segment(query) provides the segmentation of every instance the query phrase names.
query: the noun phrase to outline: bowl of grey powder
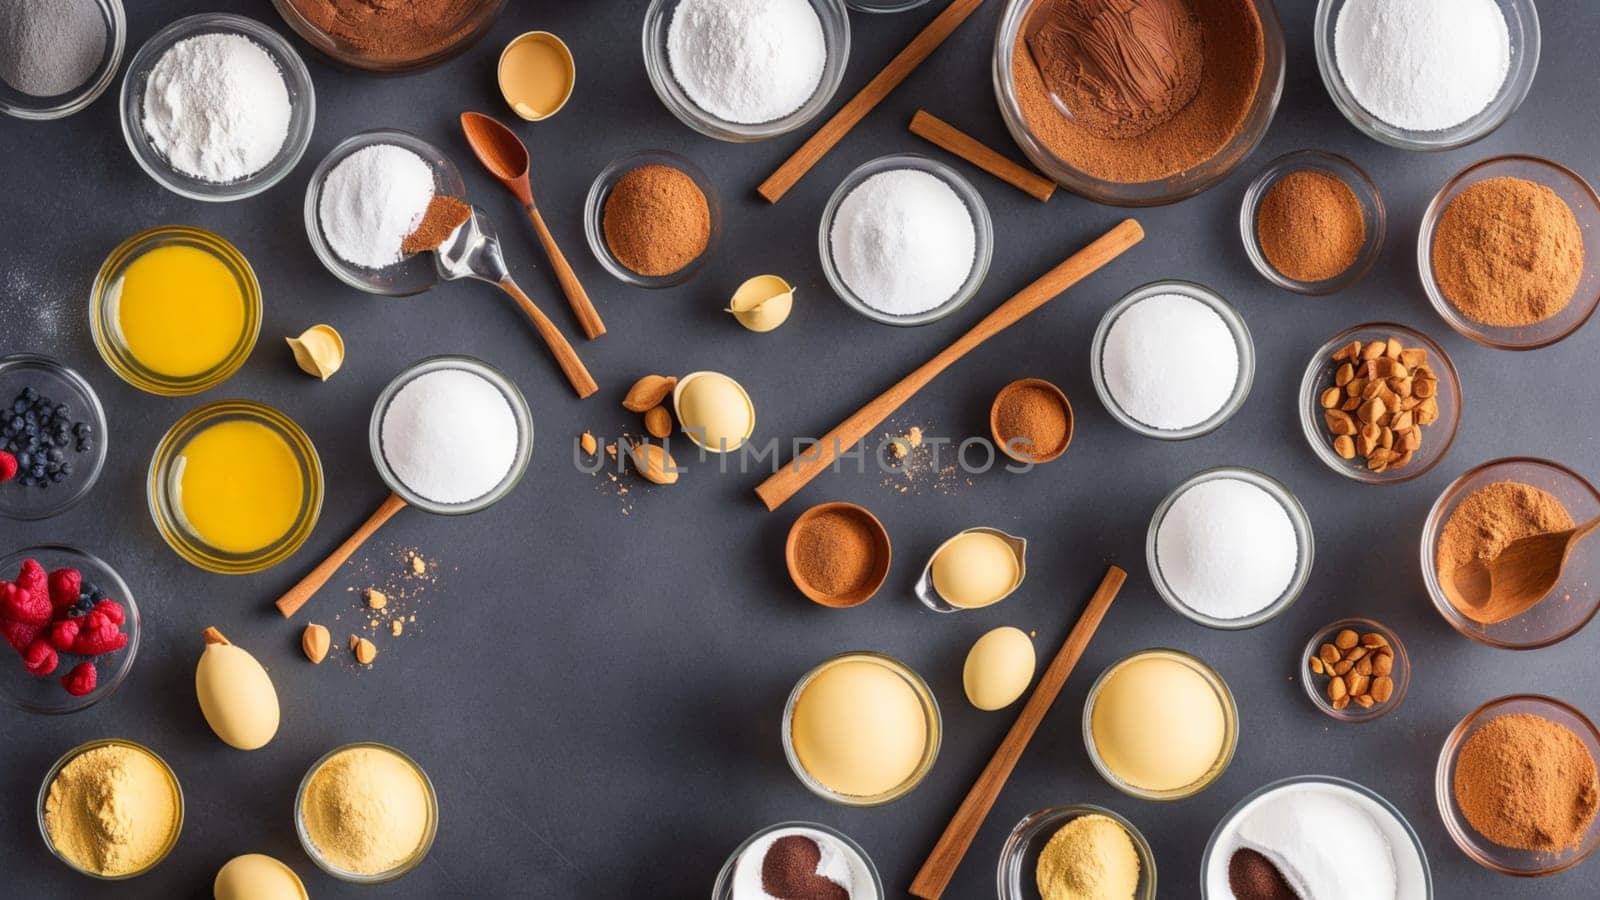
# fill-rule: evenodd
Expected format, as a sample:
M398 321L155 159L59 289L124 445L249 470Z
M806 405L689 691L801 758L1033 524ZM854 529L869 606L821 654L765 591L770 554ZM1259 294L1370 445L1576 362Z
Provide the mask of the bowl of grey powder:
M151 37L130 60L121 91L121 118L124 135L136 161L158 183L181 196L202 201L231 201L257 195L281 181L298 164L310 140L315 118L315 98L310 74L296 51L275 31L251 19L227 14L200 14L177 20Z
M0 111L21 119L44 120L61 118L80 111L100 96L115 78L124 50L126 23L122 0L8 0L0 4Z

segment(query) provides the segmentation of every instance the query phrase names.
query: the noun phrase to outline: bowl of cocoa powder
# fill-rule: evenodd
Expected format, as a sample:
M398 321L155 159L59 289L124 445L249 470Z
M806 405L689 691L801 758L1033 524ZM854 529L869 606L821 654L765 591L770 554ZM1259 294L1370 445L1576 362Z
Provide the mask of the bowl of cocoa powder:
M892 557L889 536L881 521L865 508L850 503L836 501L813 506L802 514L791 528L785 546L786 565L793 583L807 598L820 605L832 608L847 608L863 604L876 593L887 577Z
M720 234L721 208L714 184L703 170L682 155L660 150L644 150L613 161L598 174L587 195L584 213L585 234L594 256L609 273L626 283L645 288L664 288L683 284L704 268Z
M336 62L360 70L385 74L405 74L430 67L462 53L485 34L505 5L505 0L410 0L404 3L374 3L369 0L273 0L273 4L290 28L314 48Z

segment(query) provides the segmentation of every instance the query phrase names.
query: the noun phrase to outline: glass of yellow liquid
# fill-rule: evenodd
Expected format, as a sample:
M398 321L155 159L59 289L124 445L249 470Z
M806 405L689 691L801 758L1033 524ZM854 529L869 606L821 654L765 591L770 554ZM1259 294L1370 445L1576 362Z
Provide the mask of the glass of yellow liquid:
M183 558L202 569L221 574L246 574L261 571L287 559L306 541L318 520L324 492L323 473L317 452L302 428L278 410L251 401L230 400L207 404L182 417L164 436L153 457L147 480L148 501L155 524L165 540Z
M217 386L233 375L248 358L258 337L262 315L262 291L248 262L236 248L215 233L184 226L168 226L145 231L128 239L108 256L96 277L90 299L90 322L95 345L108 366L122 379L145 392L166 396L189 396Z

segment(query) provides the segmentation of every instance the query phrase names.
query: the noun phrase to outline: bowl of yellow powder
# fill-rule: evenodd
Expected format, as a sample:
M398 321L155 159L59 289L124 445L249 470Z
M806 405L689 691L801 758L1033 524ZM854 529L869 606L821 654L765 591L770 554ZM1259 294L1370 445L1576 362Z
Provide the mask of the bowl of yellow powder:
M419 764L397 749L378 743L362 742L337 748L314 763L301 783L295 805L296 829L305 852L317 865L332 876L348 882L372 884L398 879L421 863L434 841L438 817L437 799L431 782Z
M62 756L46 775L38 797L37 809L40 831L50 852L80 873L101 880L123 880L146 873L164 860L176 844L183 825L184 803L181 789L172 768L150 749L126 740L102 739L79 745Z
M1135 825L1111 810L1086 803L1043 809L1024 818L1013 830L1001 850L996 886L1000 900L1153 900L1156 895L1156 869L1153 851Z

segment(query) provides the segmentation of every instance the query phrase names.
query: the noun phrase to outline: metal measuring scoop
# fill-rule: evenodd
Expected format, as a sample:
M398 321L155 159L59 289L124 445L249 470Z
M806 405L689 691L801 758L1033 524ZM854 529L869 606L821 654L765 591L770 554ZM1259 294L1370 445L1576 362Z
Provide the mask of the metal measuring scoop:
M473 206L471 216L434 254L436 268L441 278L448 280L474 279L494 284L512 298L529 318L580 398L586 398L598 390L597 385L571 345L557 327L512 279L507 268L494 226L481 209Z

